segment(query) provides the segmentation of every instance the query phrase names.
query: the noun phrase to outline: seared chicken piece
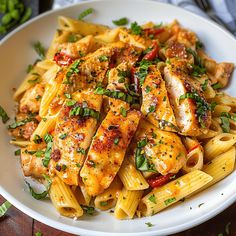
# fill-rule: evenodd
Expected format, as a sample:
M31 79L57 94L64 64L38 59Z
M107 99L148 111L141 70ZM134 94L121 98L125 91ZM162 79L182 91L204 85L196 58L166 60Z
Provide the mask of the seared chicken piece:
M146 77L142 87L142 92L143 100L141 110L144 115L145 115L147 120L148 120L157 127L164 130L169 131L178 131L177 125L173 111L169 101L168 94L166 88L165 82L162 78L161 74L159 70L155 69L155 67L150 67L149 70L151 71Z
M170 132L163 131L157 128L150 123L142 119L138 127L135 137L134 141L138 143L137 148L135 152L135 158L136 166L145 174L146 178L156 172L161 174L166 175L170 173L175 174L182 168L186 161L186 149L182 143L180 138L177 134ZM145 159L141 160L141 157L138 155L144 155Z
M211 121L211 114L210 107L202 93L201 88L196 87L192 80L188 74L186 66L186 60L172 60L170 65L169 63L165 68L164 71L166 86L169 96L172 107L173 106L177 124L180 130L181 134L189 136L197 136L201 134L206 132L210 125Z
M29 112L38 112L40 107L41 101L41 99L44 93L44 86L40 84L36 84L35 86L31 88L26 91L21 99L19 104L19 108L20 112L26 113Z
M91 90L86 90L80 93L79 92L73 95L74 100L67 100L59 113L55 129L54 138L54 147L51 156L54 162L57 173L63 180L66 184L71 185L79 185L79 172L85 158L86 151L90 145L93 136L95 132L97 127L98 117L97 115L100 110L102 103L102 96L94 94ZM83 107L84 112L83 113L81 107ZM75 112L79 112L80 116ZM88 112L92 111L92 113Z
M117 113L116 114L111 110L110 110L98 129L96 134L91 145L88 153L87 158L81 170L80 175L84 183L88 194L92 196L95 196L101 193L108 188L116 175L123 161L125 154L127 148L136 130L141 116L140 112L133 110L129 110L125 117L121 114Z
M8 126L9 131L11 136L16 137L14 138L21 139L30 140L30 138L34 131L37 127L40 120L39 116L35 116L34 114L18 113L16 116L16 121L12 124Z
M43 164L42 160L44 155L44 153L46 146L45 144L32 144L26 148L22 148L21 151L21 164L24 175L25 176L31 176L37 178L43 178L43 174L47 174L48 172L48 168L44 167Z
M64 43L59 46L60 52L61 53L68 56L73 59L77 59L82 57L86 55L87 53L91 52L95 43L94 40L93 36L89 35L85 37L76 42L70 42Z

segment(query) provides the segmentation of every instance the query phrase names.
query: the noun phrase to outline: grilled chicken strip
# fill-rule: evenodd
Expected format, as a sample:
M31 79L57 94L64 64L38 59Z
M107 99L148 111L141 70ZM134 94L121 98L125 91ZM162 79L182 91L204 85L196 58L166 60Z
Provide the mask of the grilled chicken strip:
M164 70L164 77L171 104L173 106L177 124L179 128L182 135L197 136L203 133L207 132L211 122L211 116L210 107L202 93L201 88L196 86L191 80L192 80L188 73L185 60L172 60L171 63L166 66Z
M178 131L177 125L173 111L169 101L168 94L166 88L165 82L162 78L162 76L159 70L155 69L155 67L150 67L149 70L151 71L146 77L142 87L142 92L143 100L141 110L144 115L145 115L147 120L148 120L157 127L164 130L169 131Z
M47 174L49 169L43 166L42 158L46 147L45 144L32 144L26 148L22 148L21 151L21 164L24 175L25 176L31 176L37 178L43 178L43 174Z
M29 112L39 112L40 105L41 103L41 99L44 93L44 89L43 85L39 84L36 84L35 86L31 88L26 91L21 99L19 104L19 108L20 112L26 113Z
M157 128L153 125L147 121L142 119L139 124L138 129L135 135L135 142L137 142L137 146L140 150L135 152L135 157L136 167L143 172L146 177L150 176L156 172L161 174L166 175L170 173L175 174L182 168L186 161L186 149L182 143L180 138L177 134L170 132L163 131ZM142 162L140 155L144 155L147 160Z
M117 112L116 114L111 110L110 110L98 129L96 134L91 145L88 153L87 158L81 170L80 175L84 183L88 194L92 196L95 196L101 193L108 188L116 175L123 161L126 150L136 130L141 116L140 112L133 110L128 111L125 117Z
M92 90L88 90L80 93L73 94L73 100L67 100L59 113L56 125L54 136L54 147L51 156L54 162L57 173L63 180L63 181L69 185L79 185L79 172L85 158L86 151L90 145L93 136L96 130L98 121L95 117L95 115L89 114L85 115L86 111L82 114L81 110L78 116L75 112L82 109L92 109L93 114L99 112L102 104L102 96L94 94Z

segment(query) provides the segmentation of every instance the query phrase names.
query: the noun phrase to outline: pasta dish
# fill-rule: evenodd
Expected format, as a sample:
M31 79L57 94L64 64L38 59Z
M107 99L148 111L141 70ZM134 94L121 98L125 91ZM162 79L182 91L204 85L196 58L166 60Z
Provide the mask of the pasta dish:
M32 177L45 186L45 191L39 192L26 182L33 197L39 200L49 196L56 209L61 215L79 219L84 213L91 214L96 210L110 210L117 219L125 219L153 215L183 199L204 190L228 175L234 170L236 134L236 100L221 90L228 85L234 66L228 62L217 62L206 54L203 45L195 33L182 27L176 20L169 24L157 24L150 22L140 26L136 21L126 28L129 19L123 18L112 22L120 27L110 28L103 25L85 22L83 18L92 10L88 9L76 20L68 17L60 16L57 31L46 54L41 43L37 42L34 46L39 56L38 60L28 67L26 78L15 91L14 98L18 105L15 121L8 128L12 138L11 143L21 147L15 153L20 156L23 175Z

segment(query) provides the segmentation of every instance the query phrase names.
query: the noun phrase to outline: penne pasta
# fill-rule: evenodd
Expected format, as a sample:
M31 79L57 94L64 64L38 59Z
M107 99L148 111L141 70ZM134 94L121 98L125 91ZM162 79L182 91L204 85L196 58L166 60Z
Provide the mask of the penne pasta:
M149 186L149 185L139 170L137 170L133 164L129 159L130 158L126 157L123 162L118 174L123 184L127 190L143 190L148 188Z
M139 208L144 216L149 216L153 215L167 207L177 202L183 198L187 196L208 183L212 180L211 176L199 170L195 170L173 181L172 181L165 185L159 188L153 189L151 192L141 199L139 206Z
M207 142L204 147L205 157L205 158L207 161L211 161L213 159L217 156L225 152L231 148L233 147L233 146L236 142L236 135L233 134L223 133L216 136Z
M121 219L132 219L134 216L140 200L143 194L143 190L128 190L124 188L123 188L119 196L115 209L114 214L116 218Z
M68 185L65 184L60 178L56 176L56 177L53 178L49 193L50 198L54 206L59 213L64 216L74 218L81 217L83 214L83 210L80 206L73 192Z
M116 177L108 189L107 189L102 193L96 196L95 200L94 201L95 207L99 209L104 211L112 208L115 206L119 195L122 189L122 184L118 177Z

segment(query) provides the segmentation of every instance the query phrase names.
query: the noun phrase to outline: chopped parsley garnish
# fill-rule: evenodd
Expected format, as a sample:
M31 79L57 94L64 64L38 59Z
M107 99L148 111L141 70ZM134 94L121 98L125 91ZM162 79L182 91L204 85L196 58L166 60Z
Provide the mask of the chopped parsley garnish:
M198 40L195 45L196 47L196 49L204 48L202 47L204 46L202 42Z
M201 87L204 92L207 88L208 83L208 79L206 79L202 85L201 83Z
M118 145L118 144L120 140L119 136L118 138L117 136L114 140L114 144L117 145Z
M200 77L202 75L206 73L206 68L203 67L198 65L192 65L193 70L192 71L192 76L196 77Z
M150 222L146 222L145 224L149 227L153 227L154 225Z
M129 21L128 20L126 17L124 17L117 20L113 20L112 22L114 22L112 23L118 26L122 26L127 25Z
M120 108L120 113L121 113L123 117L127 117L127 110L123 107Z
M12 206L10 202L6 201L0 206L0 217L4 216L10 207Z
M230 121L228 120L232 119L230 120L236 121L236 114L231 114L226 112L222 112L220 116L221 122L221 127L223 131L223 132L228 133L230 132Z
M53 142L53 138L50 134L46 134L44 138L45 143L46 141L47 146L45 151L45 155L43 161L42 159L43 165L44 167L48 167L48 165L50 161L51 157L50 157L52 149Z
M100 206L107 206L108 204L108 202L106 201L101 201L100 204Z
M2 121L4 124L10 119L6 112L2 107L1 105L0 108L0 116L2 119Z
M64 133L60 135L59 138L63 140L66 139L67 135L68 137L68 133Z
M75 107L71 109L69 114L71 115L69 116L78 116L87 117L91 117L97 120L101 119L100 118L100 113L97 111L91 108L87 107L82 107L78 105L78 106Z
M21 149L18 149L14 152L15 156L19 156L21 153Z
M166 206L176 201L176 198L174 197L172 198L170 198L164 201L164 202Z
M36 101L38 101L43 97L40 95L38 95L35 97Z
M38 231L39 232L36 232L34 236L43 236L42 232Z
M150 164L147 158L144 150L142 149L147 145L148 141L146 138L137 143L137 147L135 151L135 161L136 167L138 170L151 172L155 172L157 171L153 168L156 167L152 164Z
M39 144L43 141L41 137L40 136L36 134L36 136L35 134L33 139L34 143Z
M82 166L78 163L76 163L76 166L79 168Z
M64 164L62 164L61 169L63 171L65 171L67 168L68 167Z
M38 76L37 78L30 80L26 81L31 84L35 84L40 82L40 77Z
M45 59L45 49L39 41L37 42L33 45L34 49L40 58L41 60Z
M33 65L29 64L27 68L26 72L29 73L32 71L33 67Z
M212 87L213 89L218 90L216 89L221 89L222 87L222 85L218 82L212 85Z
M72 81L70 79L71 76L76 73L79 73L79 69L77 68L83 60L79 59L80 60L75 61L71 66L69 70L68 70L66 74L66 78L63 80L63 84L72 84Z
M203 205L205 204L203 203L202 203L198 205L199 208Z
M193 55L195 64L201 68L204 68L202 62L201 58L199 57L195 51L190 48L186 48L186 51L192 55Z
M158 203L156 201L156 197L153 193L153 195L151 195L148 199L155 204Z
M139 97L135 96L132 96L131 94L116 90L117 91L106 89L101 87L97 87L94 93L96 94L105 95L109 97L116 98L131 104L139 104Z
M142 86L148 73L149 66L152 65L152 64L153 63L148 60L143 59L140 63L139 61L139 67L140 65L139 69L135 74L139 79L140 86L141 84Z
M78 148L76 149L77 153L81 153L81 154L85 155L85 150L82 148Z
M151 87L150 86L146 86L145 88L145 92L148 93L151 91Z
M198 118L198 122L199 122L202 128L205 128L205 125L204 120L206 116L206 112L209 110L211 110L211 108L207 102L206 102L204 98L200 96L197 92L188 92L185 94L180 96L179 100L187 99L189 98L194 100L196 104L197 108L196 113Z
M221 121L221 127L224 133L229 133L230 131L230 125L229 118L222 116L220 117Z
M27 118L23 120L14 122L14 123L8 126L9 129L14 129L18 127L22 126L29 122L34 121L38 121L36 119L31 116L33 115L30 116Z
M118 75L121 81L125 82L125 78L129 77L130 75L130 71L126 71L117 69L118 71ZM120 83L123 83L121 82L117 81Z
M156 108L154 105L151 105L148 110L149 113L151 113L155 112Z
M98 58L100 62L108 61L108 57L104 55L103 55Z
M213 111L214 111L215 108L217 104L216 102L212 102L210 105L210 110Z
M67 107L68 106L72 106L76 104L78 102L75 100L70 100L66 102Z
M139 26L137 22L133 22L132 24L131 22L131 33L137 35L141 35L143 30L142 30L141 26Z
M78 41L78 39L79 39L77 35L73 34L72 34L68 36L67 41L72 43Z
M93 215L95 211L94 207L90 206L82 205L80 205L81 207L85 212L86 213L90 215Z
M41 193L39 193L35 192L35 191L27 181L26 183L28 186L31 194L33 198L37 199L38 200L46 198L47 196L52 183L51 179L46 175L43 175L45 179L46 179L48 184L47 183L46 190Z
M85 10L81 13L80 14L78 17L78 20L82 20L83 19L87 16L93 13L94 10L91 8L89 8Z
M64 93L65 97L69 99L73 98L72 97L70 93Z

